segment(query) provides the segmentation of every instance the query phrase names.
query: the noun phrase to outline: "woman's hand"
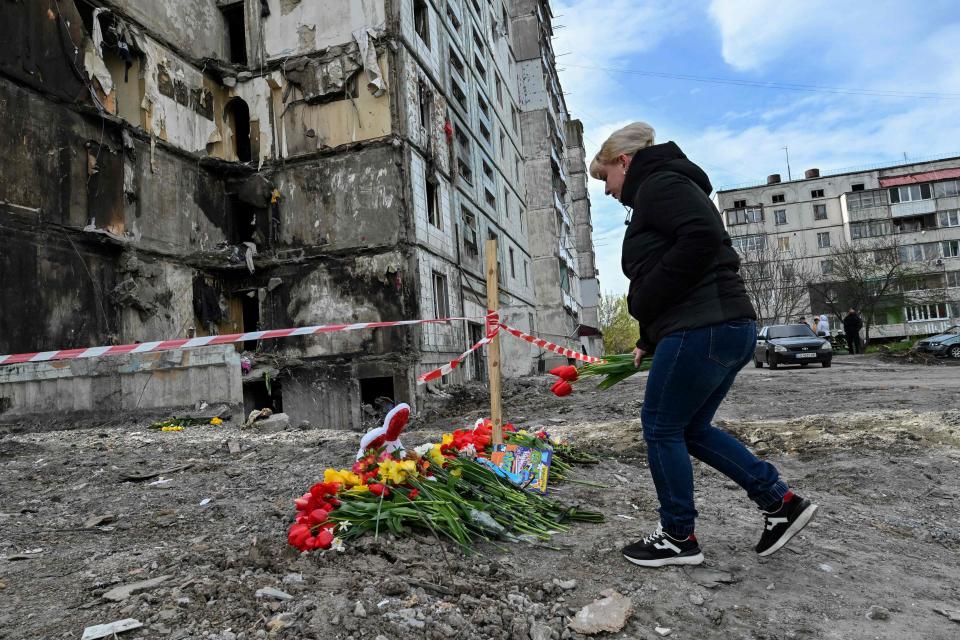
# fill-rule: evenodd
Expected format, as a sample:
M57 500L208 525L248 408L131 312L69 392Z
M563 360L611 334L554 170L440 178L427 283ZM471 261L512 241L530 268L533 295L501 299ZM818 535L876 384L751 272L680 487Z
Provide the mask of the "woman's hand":
M646 354L646 352L638 347L633 350L634 358L634 363L637 368L639 368L643 359Z

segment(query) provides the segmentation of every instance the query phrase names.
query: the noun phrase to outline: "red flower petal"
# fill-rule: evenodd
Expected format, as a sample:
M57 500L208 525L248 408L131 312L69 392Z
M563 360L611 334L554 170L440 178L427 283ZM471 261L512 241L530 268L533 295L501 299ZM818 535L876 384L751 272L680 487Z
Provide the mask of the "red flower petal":
M310 513L309 518L310 523L315 525L320 524L327 521L329 514L326 510L322 509L315 509Z
M329 549L335 536L329 530L323 529L314 537L313 548L325 549Z
M551 388L552 392L559 397L563 397L569 395L572 391L572 386L565 380L560 379Z

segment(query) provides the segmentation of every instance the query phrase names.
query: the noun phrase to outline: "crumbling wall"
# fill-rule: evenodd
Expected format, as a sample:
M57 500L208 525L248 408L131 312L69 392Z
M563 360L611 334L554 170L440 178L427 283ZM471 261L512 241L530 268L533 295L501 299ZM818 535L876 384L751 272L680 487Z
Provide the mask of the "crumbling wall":
M108 293L116 284L116 250L109 246L91 246L74 237L68 232L42 227L37 221L37 214L0 204L0 232L5 240L0 256L0 353L12 353L92 346L109 342L119 334L119 320L117 309L109 302Z
M409 260L399 251L389 251L385 253L337 256L320 262L275 270L271 275L282 278L284 284L274 291L267 317L273 326L304 326L358 322L386 321L416 317L412 315L409 284L410 274ZM334 333L287 340L275 347L287 356L303 358L334 355L340 357L385 354L398 351L411 351L410 327L400 327Z
M402 203L403 188L401 174L402 152L389 144L377 144L299 164L291 164L274 172L273 181L282 194L280 245L290 247L299 245L320 246L329 251L352 247L393 246L405 235L405 213Z
M364 70L364 62L356 44L344 44L331 49L320 56L295 58L284 62L283 73L285 82L282 100L283 146L282 155L289 158L347 144L389 136L392 130L390 93L370 84L368 75ZM375 56L377 70L385 76L389 73L388 55Z
M267 60L323 50L327 47L349 42L353 32L366 28L377 28L385 22L384 0L356 0L329 2L319 2L315 0L268 0L270 15L263 20L264 49ZM297 34L293 39L290 34Z
M71 1L60 2L60 10L54 0L34 0L30 2L4 2L0 24L0 73L23 84L69 102L85 102L88 95L81 70L84 53L79 45L85 36L81 17Z
M163 35L170 44L196 58L214 58L222 60L229 59L229 45L224 17L219 9L217 0L170 0L156 1L130 0L106 0L105 4L115 7L136 20L149 30Z

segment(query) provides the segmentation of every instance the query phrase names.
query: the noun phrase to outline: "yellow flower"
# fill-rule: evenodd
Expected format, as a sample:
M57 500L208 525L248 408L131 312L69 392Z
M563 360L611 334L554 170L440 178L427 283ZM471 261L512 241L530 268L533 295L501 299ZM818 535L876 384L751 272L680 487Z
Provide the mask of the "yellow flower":
M412 460L397 461L391 460L386 460L377 464L379 468L378 477L382 482L390 482L397 485L404 484L410 475L416 475L416 463Z
M458 468L451 471L451 476L459 478L462 474L462 470Z
M211 419L210 424L215 426L219 425L223 423L223 420L218 417L215 417Z
M437 466L442 467L446 462L446 458L441 454L441 445L435 445L428 451L428 456L431 462Z
M453 440L453 435L450 433L445 433L447 434L443 434L442 438L441 445L447 445L452 444Z
M184 427L180 426L166 426L162 427L161 431L167 432L176 431L182 431Z
M360 494L358 493L369 492L369 486L365 485L357 485L347 490L350 492Z
M362 484L361 478L356 474L348 470L337 470L329 468L324 471L324 482L329 483L331 482L340 484L346 488L350 488Z

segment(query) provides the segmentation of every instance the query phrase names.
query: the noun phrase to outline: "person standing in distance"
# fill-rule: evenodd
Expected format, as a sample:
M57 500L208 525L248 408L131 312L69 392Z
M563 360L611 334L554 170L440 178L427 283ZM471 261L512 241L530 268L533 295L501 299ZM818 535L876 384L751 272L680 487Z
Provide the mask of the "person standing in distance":
M756 316L739 273L739 258L709 196L713 188L704 171L688 159L674 142L654 144L655 132L647 123L635 122L611 134L590 165L591 176L605 182L605 192L633 210L623 240L621 267L630 282L627 307L640 324L640 339L634 352L636 365L652 353L641 418L649 464L660 505L660 522L654 533L623 548L625 559L644 567L702 563L704 557L695 533L696 510L690 454L733 479L761 509L764 527L755 551L764 557L780 549L809 522L819 507L790 490L773 465L760 460L737 439L710 423L741 368L753 358L757 331Z
M860 336L860 331L863 326L863 321L855 309L851 307L843 320L845 338L848 344L849 351L850 355L863 353L863 347Z

